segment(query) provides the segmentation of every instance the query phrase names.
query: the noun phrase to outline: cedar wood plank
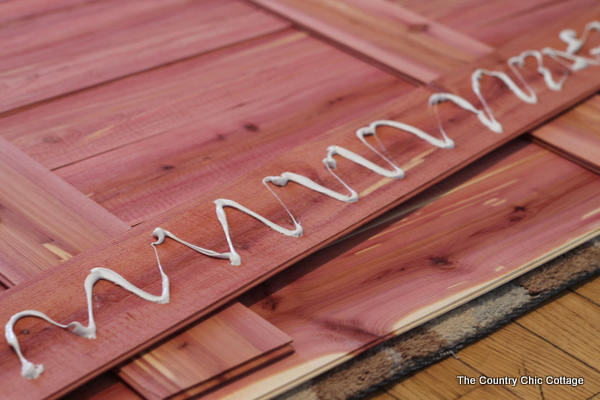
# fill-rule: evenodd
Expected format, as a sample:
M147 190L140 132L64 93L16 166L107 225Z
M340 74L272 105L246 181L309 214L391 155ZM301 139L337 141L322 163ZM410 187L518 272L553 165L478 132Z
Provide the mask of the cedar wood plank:
M0 245L0 282L8 286L13 286L33 278L40 272L49 269L58 263L90 249L104 241L127 231L129 226L23 153L4 139L0 138Z
M325 131L341 125L351 125L362 113L383 109L414 87L295 30L290 30L233 47L81 94L6 119L1 133L13 136L16 143L44 142L43 136L56 135L68 142L66 151L61 152L61 143L43 145L51 165L68 165L54 170L57 174L112 212L133 225L153 217L230 181L305 140L323 135ZM68 134L70 127L78 128L77 136ZM50 124L51 128L35 129L43 123ZM73 162L86 155L95 155L78 162ZM115 106L121 111L115 114Z
M334 43L352 51L360 57L374 60L406 76L418 81L428 83L444 75L463 66L479 57L492 51L491 47L402 7L396 6L384 0L332 0L325 2L317 0L253 0L251 1L289 19L297 24L330 40Z
M235 302L225 308L198 323L152 350L145 352L118 368L118 375L145 398L151 400L165 399L184 391L192 390L197 394L224 383L265 363L293 352L293 348L289 345L292 339L240 303Z
M163 65L286 28L290 24L248 4L235 0L206 0L200 1L178 0L166 2L141 0L104 0L83 2L77 1L55 2L48 4L38 1L23 3L16 1L3 2L0 6L0 15L13 18L0 24L0 37L3 53L0 63L0 112L4 112Z
M586 12L599 4L596 0L559 0L555 1L539 0L464 0L452 2L441 0L416 1L411 0L387 0L391 3L407 8L427 18L431 19L472 38L494 47L499 47L522 36L525 41L533 30L542 30L549 24Z
M532 136L537 143L556 152L561 155L568 158L593 171L600 174L600 96L597 95L575 107L551 122L532 132Z

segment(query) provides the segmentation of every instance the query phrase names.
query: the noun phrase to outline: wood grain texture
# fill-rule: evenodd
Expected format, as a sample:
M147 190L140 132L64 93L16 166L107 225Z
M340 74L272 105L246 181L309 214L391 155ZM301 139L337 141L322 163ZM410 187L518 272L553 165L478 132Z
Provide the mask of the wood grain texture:
M128 230L129 226L23 153L4 139L0 139L0 282L8 286L17 285L62 262Z
M384 0L332 0L328 1L308 0L252 0L252 1L328 39L341 46L351 50L360 56L370 58L420 82L430 82L444 74L461 67L480 56L492 51L490 47L400 6L393 5Z
M492 0L488 1L474 0L463 0L449 2L445 0L422 1L416 0L388 0L389 2L404 7L475 39L494 47L501 46L512 40L522 37L526 41L531 31L542 30L548 25L593 8L598 4L596 0L560 0L556 1L540 0Z
M596 304L600 306L600 276L595 278L578 284L571 288L573 290L580 295Z
M225 385L244 374L252 373L257 368L259 368L269 363L275 362L284 357L290 354L294 351L292 345L288 345L269 353L263 353L260 357L256 359L226 372L213 379L205 381L203 384L197 385L169 398L172 400L185 400L193 398L198 398L208 391L213 389L218 386Z
M292 339L241 304L237 302L210 316L157 347L136 357L133 361L119 367L119 376L147 399L165 399L186 390L185 398L201 393L251 370L263 364L293 351L289 345Z
M173 289L172 301L169 306L150 304L105 282L100 282L95 289L99 340L80 340L56 329L44 329L47 325L31 320L20 322L17 329L32 332L22 342L26 354L34 361L43 360L47 368L43 379L25 383L20 377L18 360L5 344L0 344L0 383L2 390L9 390L24 398L36 398L59 395L75 385L112 366L212 310L298 260L412 196L529 128L533 124L588 96L600 87L599 74L586 70L572 76L567 89L560 93L543 92L544 104L528 107L526 113L519 111L516 99L504 97L500 103L490 101L492 107L503 106L500 117L513 118L502 135L491 134L473 120L477 119L457 109L451 134L456 143L456 150L433 150L422 141L411 137L398 138L382 131L382 139L390 156L400 164L411 162L412 167L403 182L391 181L365 172L363 168L341 161L339 166L345 180L363 195L357 204L343 204L296 186L276 190L304 226L306 234L300 238L285 238L247 216L237 212L228 212L234 242L244 261L243 268L232 268L224 262L203 257L172 242L160 248L163 264L170 276ZM417 126L433 132L435 124L425 107L430 91L421 87L396 100L390 107L361 115L353 122L328 131L319 137L308 140L240 178L199 197L148 223L140 225L129 232L55 268L52 273L0 294L0 320L7 320L14 312L25 309L52 310L52 316L60 321L85 319L82 283L90 266L101 266L115 269L137 286L153 293L158 292L160 283L149 244L151 231L158 225L202 246L223 251L225 244L211 201L218 197L242 201L258 213L283 224L287 217L277 200L253 196L263 177L289 170L307 175L321 182L331 182L325 171L318 169L325 149L333 143L369 156L349 132L390 114L405 122L423 121ZM562 27L548 27L544 34L549 38L556 36ZM45 289L55 287L63 289L55 296L47 296ZM588 14L574 26L579 28L595 15ZM600 215L586 220L585 224L597 223Z
M243 393L246 399L275 395L351 358L357 353L393 335L404 332L517 276L540 265L600 231L600 218L582 220L582 216L599 204L598 189L600 177L535 145L515 142L490 155L400 207L397 218L331 246L302 261L243 296L242 302L293 338L296 352L288 358L207 395L206 399L235 399Z
M600 96L596 95L582 104L575 107L551 122L532 132L532 135L538 143L590 169L596 173L600 173L600 120Z
M5 20L0 30L0 40L3 45L3 56L0 62L0 112L9 110L54 97L158 66L283 29L289 24L242 2L231 0L207 0L197 1L181 0L165 2L144 0L123 1L113 0L96 1L70 1L46 3L41 1L28 1L23 6L14 1L4 2L0 6L0 15L5 11L15 19Z
M397 99L415 87L365 64L298 31L290 30L126 80L56 102L7 119L2 133L9 135L24 149L51 166L71 164L54 172L107 209L132 225L148 219L235 179L247 171L258 168L268 160L307 140L324 135L326 131L342 125L353 130L357 117L380 109L391 110ZM56 134L62 138L55 143L44 143L45 137ZM76 163L78 159L97 153L101 154ZM71 135L69 127L77 127L77 134ZM51 129L41 129L43 123Z
M525 400L525 398L518 395L513 392L509 389L503 386L481 386L459 398L462 400L496 400L500 399L513 400Z
M72 392L63 397L62 400L142 400L142 397L140 396L127 386L112 373L105 373Z
M397 400L397 398L392 396L389 394L381 390L377 390L371 394L364 397L363 399L366 400Z
M584 377L585 381L584 385L573 387L569 385L534 385L517 385L507 389L525 399L540 398L543 391L543 398L547 400L576 399L584 400L594 395L600 387L600 376L597 371L536 335L516 324L510 324L495 333L460 351L458 355L463 361L477 370L483 375L493 377L509 376L516 377L527 375L540 377L553 376L557 377L561 376Z
M568 293L564 295L555 297L543 307L537 309L517 319L516 322L531 331L539 335L557 347L568 353L597 371L600 370L600 350L597 345L597 341L593 339L600 337L600 306L574 293ZM591 341L572 341L571 337L588 337ZM551 336L545 333L549 331L553 332Z

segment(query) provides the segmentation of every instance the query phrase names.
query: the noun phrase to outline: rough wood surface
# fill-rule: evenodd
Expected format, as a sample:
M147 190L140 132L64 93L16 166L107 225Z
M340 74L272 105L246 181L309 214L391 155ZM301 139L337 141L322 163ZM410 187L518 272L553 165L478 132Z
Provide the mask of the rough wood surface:
M600 96L596 95L587 101L576 107L531 133L536 142L590 169L599 174L600 172Z
M241 304L237 302L210 316L152 350L143 353L132 361L119 368L119 376L147 399L165 399L186 390L185 398L189 397L192 393L196 395L234 378L263 364L293 351L289 345L292 339Z
M199 1L179 0L166 2L142 0L62 1L45 2L27 0L0 3L2 56L0 60L0 112L9 110L78 90L114 79L283 29L289 24L243 2L232 0L205 0Z
M310 0L251 0L254 2L308 29L331 40L335 43L356 53L361 57L368 57L418 81L428 83L444 74L461 67L480 56L492 51L491 47L402 7L393 5L384 0L332 0L328 1Z
M23 153L0 137L0 283L9 286L17 285L62 262L128 230L129 226Z
M307 140L324 135L326 131L342 125L354 130L356 118L378 110L391 110L397 99L414 87L295 30L291 30L217 52L93 90L6 119L1 133L10 136L18 145L51 166L71 164L54 172L110 211L131 224L139 223L233 180L248 171L258 168L268 160ZM47 135L58 135L57 143L43 143ZM96 156L74 163L82 157L96 154ZM77 127L77 133L71 135L69 127ZM42 129L42 123L51 128Z
M542 30L548 25L580 13L584 13L598 5L597 0L558 0L554 1L542 0L463 0L450 2L446 0L430 0L426 1L414 0L386 0L391 3L405 7L424 16L475 39L496 47L500 46L521 36L524 40L528 40L529 33L535 30Z
M404 332L541 264L600 232L600 217L581 218L600 205L597 189L600 177L535 145L518 141L500 149L400 207L398 217L329 247L300 262L244 295L242 302L293 338L296 352L288 358L207 395L206 399L235 399L243 393L246 399L260 398L284 391L372 346L393 335Z
M567 89L560 93L541 92L545 103L525 108L501 88L494 93L501 100L489 102L499 116L510 120L503 135L492 134L460 110L455 111L452 135L457 145L456 150L433 150L419 139L394 140L389 132L382 135L390 156L401 164L413 160L409 175L401 182L391 181L365 172L363 168L339 162L344 179L363 195L357 204L341 204L296 186L278 190L284 201L303 224L307 234L299 239L284 238L243 214L228 212L235 243L244 260L243 268L231 268L223 261L209 259L171 242L160 248L164 265L174 289L171 305L164 306L147 303L103 281L95 287L99 339L95 341L74 338L69 334L31 320L19 322L19 330L26 329L32 334L22 341L26 354L37 363L43 360L47 367L44 378L26 383L20 378L18 360L5 344L0 345L0 386L26 399L60 394L76 384L93 376L213 309L297 260L436 182L527 129L598 90L598 74L587 70L572 76ZM316 170L327 146L337 144L369 156L357 143L348 126L341 126L318 138L311 139L237 180L197 198L149 224L143 224L127 233L54 269L52 273L0 294L0 320L6 320L16 311L33 308L48 312L61 322L85 318L82 283L90 266L112 267L142 289L156 293L160 285L151 250L149 234L157 224L189 240L199 240L201 245L215 249L224 249L225 243L216 220L212 200L223 197L242 201L257 212L283 224L287 216L276 201L247 195L256 191L263 177L287 170L303 173L324 182L330 181L323 170ZM426 89L416 89L395 102L396 117L405 120L420 121L428 128L435 124L425 106L430 92ZM387 109L364 114L350 124L356 129L391 112ZM544 32L548 38L556 37L561 26ZM62 289L57 296L47 296L46 290L57 287ZM587 13L585 22L594 17Z

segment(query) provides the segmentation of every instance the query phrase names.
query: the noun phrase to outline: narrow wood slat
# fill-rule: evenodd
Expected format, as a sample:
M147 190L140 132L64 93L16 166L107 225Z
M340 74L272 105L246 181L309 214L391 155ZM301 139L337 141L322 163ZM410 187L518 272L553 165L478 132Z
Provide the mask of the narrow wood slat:
M119 376L147 399L161 399L168 398L186 390L184 398L201 393L251 370L267 362L293 352L289 345L292 339L241 304L236 302L204 320L157 347L145 353L119 368Z
M560 0L556 1L540 0L464 0L452 2L441 0L420 1L416 0L387 0L390 2L404 7L475 39L494 47L501 46L519 37L527 41L530 32L543 29L548 25L593 8L598 5L596 0Z
M0 282L8 286L17 285L54 266L107 240L128 230L129 226L23 153L4 139L0 138Z
M89 2L89 0L22 0L18 1L6 1L0 4L0 23L5 24L13 22L17 20L34 18L40 15L56 12L59 12L67 8L80 6L84 3Z
M251 373L254 369L259 368L269 363L278 361L281 357L285 357L294 351L292 344L269 353L263 354L260 358L243 365L238 368L230 370L220 375L214 379L210 380L179 393L169 398L172 400L185 400L193 398L197 398L206 392L220 385L227 385L231 381L245 374Z
M242 302L293 338L296 352L288 358L207 395L206 400L243 398L252 399L278 394L342 362L392 336L404 332L528 271L600 232L600 217L583 219L583 215L600 204L598 189L600 177L535 145L517 141L486 157L400 207L398 217L314 254L244 295ZM406 353L388 354L391 359L409 357L412 349L407 346ZM442 346L445 339L432 334L429 340Z
M79 339L34 320L20 321L18 330L27 329L31 334L23 342L25 351L33 361L43 360L47 368L44 378L31 382L22 382L18 360L5 344L0 344L0 383L2 390L9 390L25 398L38 398L62 393L74 385L97 374L222 304L305 256L403 201L524 131L534 124L589 96L600 87L599 76L595 71L585 70L573 75L562 93L540 90L544 103L525 107L504 89L498 89L490 103L501 122L508 120L504 135L492 134L476 122L476 117L456 109L451 135L456 143L456 149L431 151L431 147L414 137L394 141L388 132L381 136L390 157L402 164L413 159L409 175L401 182L391 181L365 172L363 168L341 161L340 166L344 179L363 195L357 204L342 204L296 185L277 190L306 230L302 238L285 238L239 212L228 212L235 243L244 261L243 267L231 268L224 262L203 257L172 242L160 247L163 265L170 276L174 294L169 305L150 304L103 281L96 286L98 337L97 341ZM142 224L129 232L55 268L53 272L0 295L0 320L6 320L16 311L33 308L48 312L59 321L85 318L82 283L90 266L109 267L121 273L137 286L153 293L159 292L160 284L150 247L150 233L157 225L211 249L225 250L225 244L211 201L217 198L232 198L281 224L285 223L285 213L275 199L247 195L256 192L263 177L289 170L305 174L323 182L330 182L326 171L318 170L325 149L333 143L369 156L349 131L349 126L341 126L302 144L237 180L199 197L148 224ZM435 122L425 107L430 91L421 87L398 99L393 110L398 110L397 118L409 123L420 121L419 127L434 132ZM361 115L353 124L355 129L386 114L384 110ZM579 29L598 14L587 14L570 25ZM550 45L562 27L549 27L545 34ZM480 59L482 66L497 66L498 56L488 62ZM56 296L47 296L46 289L61 287ZM598 222L593 216L587 223Z
M576 107L547 124L532 132L532 135L538 143L590 169L596 173L600 173L600 124L600 96L596 95L587 101Z
M130 224L137 224L228 182L303 141L322 135L326 130L347 125L351 131L357 117L380 109L391 110L395 100L415 87L365 64L298 31L290 30L133 78L127 79L8 118L0 133L13 137L15 142L49 165L69 165L54 172ZM55 132L66 141L36 147L50 131ZM83 156L102 153L83 161L72 163ZM78 128L78 135L69 135L69 126ZM40 128L43 123L52 128Z
M118 0L51 2L29 1L21 6L14 1L0 4L0 14L4 13L16 19L4 21L0 31L3 53L0 62L0 112L10 110L168 63L283 29L289 24L242 2L233 0L173 1L166 2L141 0L123 2Z
M600 387L600 377L597 371L536 335L517 324L510 324L495 333L468 347L458 353L461 360L477 370L483 375L491 377L518 377L525 375L541 377L552 376L557 377L561 376L580 377L585 378L585 383L576 387L568 385L534 385L525 385L519 384L508 389L525 399L540 398L543 391L544 399L551 400L568 399L587 399L596 393Z
M594 340L572 340L573 337L596 338L600 336L600 306L574 293L565 294L554 298L542 307L517 319L516 322L531 331L544 338L549 342L596 370L596 377L600 368L600 350Z
M262 6L365 57L373 59L401 73L418 81L428 83L444 74L463 66L476 58L492 51L490 47L400 6L395 6L384 0L331 0L326 2L315 0L251 0Z

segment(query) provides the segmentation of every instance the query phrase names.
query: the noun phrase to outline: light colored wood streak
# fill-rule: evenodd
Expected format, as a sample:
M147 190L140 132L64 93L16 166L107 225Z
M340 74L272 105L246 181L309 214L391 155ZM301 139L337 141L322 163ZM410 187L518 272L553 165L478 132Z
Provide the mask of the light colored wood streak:
M289 24L239 1L227 0L186 1L180 0L165 2L134 0L124 2L117 0L91 1L58 1L46 2L29 0L25 2L10 1L0 4L2 55L0 62L1 112L44 100L114 79L283 29Z
M304 141L320 137L331 129L345 129L349 134L363 123L365 116L383 110L381 117L390 117L398 98L415 88L297 31L291 30L230 48L64 99L5 120L6 124L0 132L14 136L17 143L27 140L42 142L45 135L57 135L62 139L55 144L45 144L39 149L50 153L37 155L52 166L71 164L54 172L97 202L132 225L143 221L229 182ZM53 128L44 130L35 130L43 120ZM311 168L323 169L319 158ZM83 155L95 155L77 163ZM77 133L72 135L70 127L77 127ZM326 145L318 155L324 157Z
M539 129L531 133L538 143L585 166L595 172L600 173L600 120L600 95L595 96Z
M252 370L259 368L268 363L275 362L280 358L288 355L294 351L292 345L288 345L269 353L264 353L258 358L254 360L233 369L227 371L213 378L171 397L170 400L184 400L197 397L210 390L220 385L225 385L243 374L252 373Z
M244 306L236 302L148 352L143 354L119 368L119 376L127 382L147 399L163 399L177 394L182 391L186 391L183 397L199 394L275 358L275 359L294 351L289 345L291 339Z
M566 89L561 94L540 90L545 102L532 106L525 106L501 87L496 90L490 104L505 125L505 134L493 134L476 122L476 116L455 109L452 136L458 146L453 151L435 150L402 181L383 186L354 204L344 204L308 191L298 185L277 189L283 200L302 223L306 233L302 238L285 238L244 214L230 210L229 217L233 239L244 262L243 268L232 268L223 261L204 257L171 241L160 248L163 264L171 279L173 294L170 305L151 304L106 282L100 282L95 286L96 316L99 327L97 341L78 339L58 329L44 329L47 325L32 319L19 322L17 330L27 329L32 333L21 340L25 352L34 362L43 362L47 368L43 379L32 382L21 380L19 361L5 343L0 345L0 389L24 398L36 398L59 395L102 370L114 365L230 300L239 294L419 192L540 122L600 89L600 76L596 71L586 70L572 76ZM149 246L149 234L157 225L212 249L225 249L225 244L221 228L216 221L213 199L228 198L241 201L255 211L283 224L287 217L277 200L255 195L263 176L287 170L301 173L321 165L322 150L333 143L369 156L346 125L309 140L290 136L288 140L304 142L240 178L196 198L147 224L141 224L115 240L64 262L48 273L0 294L0 321L6 321L15 312L26 309L36 309L49 312L59 321L84 320L85 301L82 295L82 284L91 266L112 268L141 289L154 293L158 292L160 284L153 254ZM431 91L419 88L397 100L393 108L365 114L351 124L355 130L374 117L396 112L397 118L416 121L432 121L425 105ZM340 175L359 192L373 185L380 178L351 163L340 162ZM391 157L396 159L413 149L415 155L423 153L430 146L415 137L408 137L406 141L391 141L388 137L382 137ZM577 228L589 232L600 218L575 221L565 218ZM570 27L579 28L599 14L588 13L577 21L569 21ZM478 61L478 66L499 67L496 56ZM561 27L548 27L544 33L548 41L557 36ZM460 74L464 86L474 66L470 64ZM443 312L448 299L442 304L431 306L431 314ZM567 203L571 205L585 200L587 196L581 194ZM472 265L488 256L479 254L468 262ZM310 177L329 180L319 175L327 173L321 168ZM511 277L507 272L493 283L498 284ZM531 42L520 42L522 50L530 48ZM48 297L48 289L61 288ZM547 229L544 234L557 234L553 229ZM377 322L374 330L381 329L383 325ZM480 293L488 284L481 283ZM503 205L493 208L499 212Z
M384 0L332 0L328 1L308 0L251 0L262 6L342 45L353 50L359 54L373 59L419 81L428 83L446 73L450 72L483 55L492 51L490 47L400 6L395 6Z
M445 25L472 38L476 39L495 47L502 45L521 36L526 40L529 33L536 30L542 30L548 25L585 11L597 5L597 0L560 0L556 1L540 0L490 0L486 1L476 0L465 0L450 2L443 0L430 0L426 1L412 0L387 0L390 2L405 7L422 15Z
M288 358L207 395L206 399L232 399L244 392L247 398L259 398L281 392L352 357L358 352L420 324L499 285L547 261L600 231L600 215L595 222L584 227L579 217L600 202L597 192L600 177L535 145L517 141L484 158L400 207L412 210L406 218L418 218L419 222L398 230L396 226L406 224L402 217L353 236L309 257L249 292L241 301L293 338L296 352ZM447 213L454 207L462 208L462 200L475 198L471 206L457 213ZM485 203L492 198L506 199L506 203L496 206ZM377 243L381 245L366 252L359 252ZM504 182L514 180L515 184L503 187ZM426 204L421 208L414 208L415 204Z
M0 282L8 286L16 285L25 281L69 258L123 233L129 229L128 225L114 216L17 149L5 140L0 137Z

